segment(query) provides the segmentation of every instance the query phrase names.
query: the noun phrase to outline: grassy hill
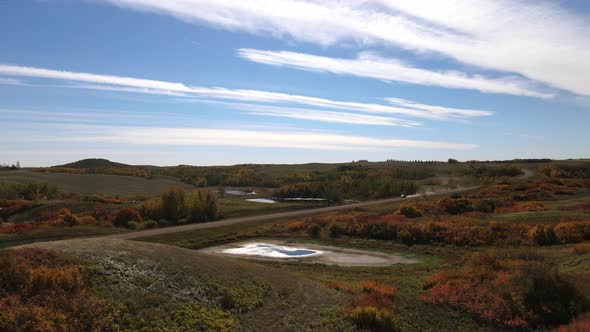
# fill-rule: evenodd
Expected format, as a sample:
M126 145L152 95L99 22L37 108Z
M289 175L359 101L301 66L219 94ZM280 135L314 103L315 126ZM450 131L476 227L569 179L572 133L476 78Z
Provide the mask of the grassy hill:
M85 159L70 163L52 167L75 168L118 168L133 167L133 166L121 163L113 162L109 160L105 159L95 158L91 158L89 159Z
M239 331L272 331L332 330L330 318L330 312L346 301L346 296L321 284L291 273L239 260L209 255L182 248L158 244L119 240L81 239L34 244L33 246L59 250L78 257L91 264L96 269L93 288L95 293L121 304L135 315L128 324L132 329L141 327L140 319L152 317L175 303L188 303L210 307L220 306L236 320L235 328Z
M169 187L174 186L182 187L186 189L190 189L194 187L171 177L155 177L151 179L133 176L116 175L106 174L88 174L58 173L42 172L23 169L21 170L0 171L0 182L17 183L25 184L33 182L46 182L57 187L67 193L88 194L118 195L125 196L151 196L158 195Z

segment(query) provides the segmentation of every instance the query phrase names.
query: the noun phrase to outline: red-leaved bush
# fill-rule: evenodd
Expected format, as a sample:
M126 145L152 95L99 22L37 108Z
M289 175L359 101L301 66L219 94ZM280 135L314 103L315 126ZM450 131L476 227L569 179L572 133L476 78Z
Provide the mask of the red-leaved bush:
M112 330L117 309L109 303L91 294L86 288L80 266L77 262L64 256L58 252L42 249L27 248L23 249L0 251L0 331L101 331Z
M558 273L549 269L540 258L534 255L518 257L502 257L491 251L473 254L466 266L455 270L436 273L424 281L424 287L429 290L422 300L435 304L449 304L492 324L511 328L540 327L553 326L566 323L587 308L586 300L580 296L575 287L560 277Z

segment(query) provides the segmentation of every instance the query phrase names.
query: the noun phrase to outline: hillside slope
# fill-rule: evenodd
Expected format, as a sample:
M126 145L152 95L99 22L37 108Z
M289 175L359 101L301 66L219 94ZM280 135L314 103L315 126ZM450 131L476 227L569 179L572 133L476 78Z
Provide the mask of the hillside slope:
M97 158L88 158L90 159L85 159L70 163L62 165L56 166L53 167L74 168L118 168L133 167L133 166L121 163L113 162L109 160L105 159Z
M17 183L25 184L30 183L46 182L57 187L67 193L115 195L130 196L136 195L141 196L149 196L158 195L162 192L170 187L175 186L190 189L194 187L171 177L156 177L152 179L148 179L134 176L103 174L83 174L61 173L50 173L27 170L0 171L0 182Z
M205 305L212 305L209 294L211 285L233 285L236 289L253 281L258 281L270 287L260 307L240 313L233 311L237 319L237 330L248 331L261 330L265 331L322 330L325 323L323 316L326 311L347 302L343 295L318 283L299 277L287 272L244 261L200 253L192 250L158 244L131 241L98 239L80 239L32 244L31 246L60 250L94 263L111 278L118 280L118 287L123 286L124 290L118 292L130 291L128 297L141 295L148 303L150 298L161 297ZM141 290L150 290L142 295Z

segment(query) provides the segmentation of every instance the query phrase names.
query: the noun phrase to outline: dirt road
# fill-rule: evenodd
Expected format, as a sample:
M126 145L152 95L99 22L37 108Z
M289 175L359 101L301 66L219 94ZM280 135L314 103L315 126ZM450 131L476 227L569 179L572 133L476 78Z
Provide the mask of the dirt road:
M213 222L205 223L192 224L162 228L110 235L99 238L116 239L130 239L174 233L226 226L251 222L282 218L304 216L308 215L354 208L371 206L397 202L405 200L409 200L422 196L418 194L410 196L407 198L392 198L363 202L312 209L301 210L245 217L227 219ZM466 191L478 188L480 186L474 186L450 190L442 192L438 192L435 194L446 194Z

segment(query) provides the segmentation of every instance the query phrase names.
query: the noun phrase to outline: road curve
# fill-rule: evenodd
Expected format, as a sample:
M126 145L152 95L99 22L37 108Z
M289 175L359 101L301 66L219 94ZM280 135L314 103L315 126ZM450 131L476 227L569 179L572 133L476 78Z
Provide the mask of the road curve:
M298 217L313 214L370 206L398 202L404 200L403 198L390 198L356 203L341 205L318 208L292 211L244 217L225 219L219 221L204 223L191 224L146 230L102 236L99 238L108 239L130 239L182 232L191 231L201 229L212 228L259 221L289 217ZM446 194L466 191L478 188L480 186L473 186L471 187L464 187L459 189L437 192L432 194ZM414 198L422 196L418 194L407 197Z

